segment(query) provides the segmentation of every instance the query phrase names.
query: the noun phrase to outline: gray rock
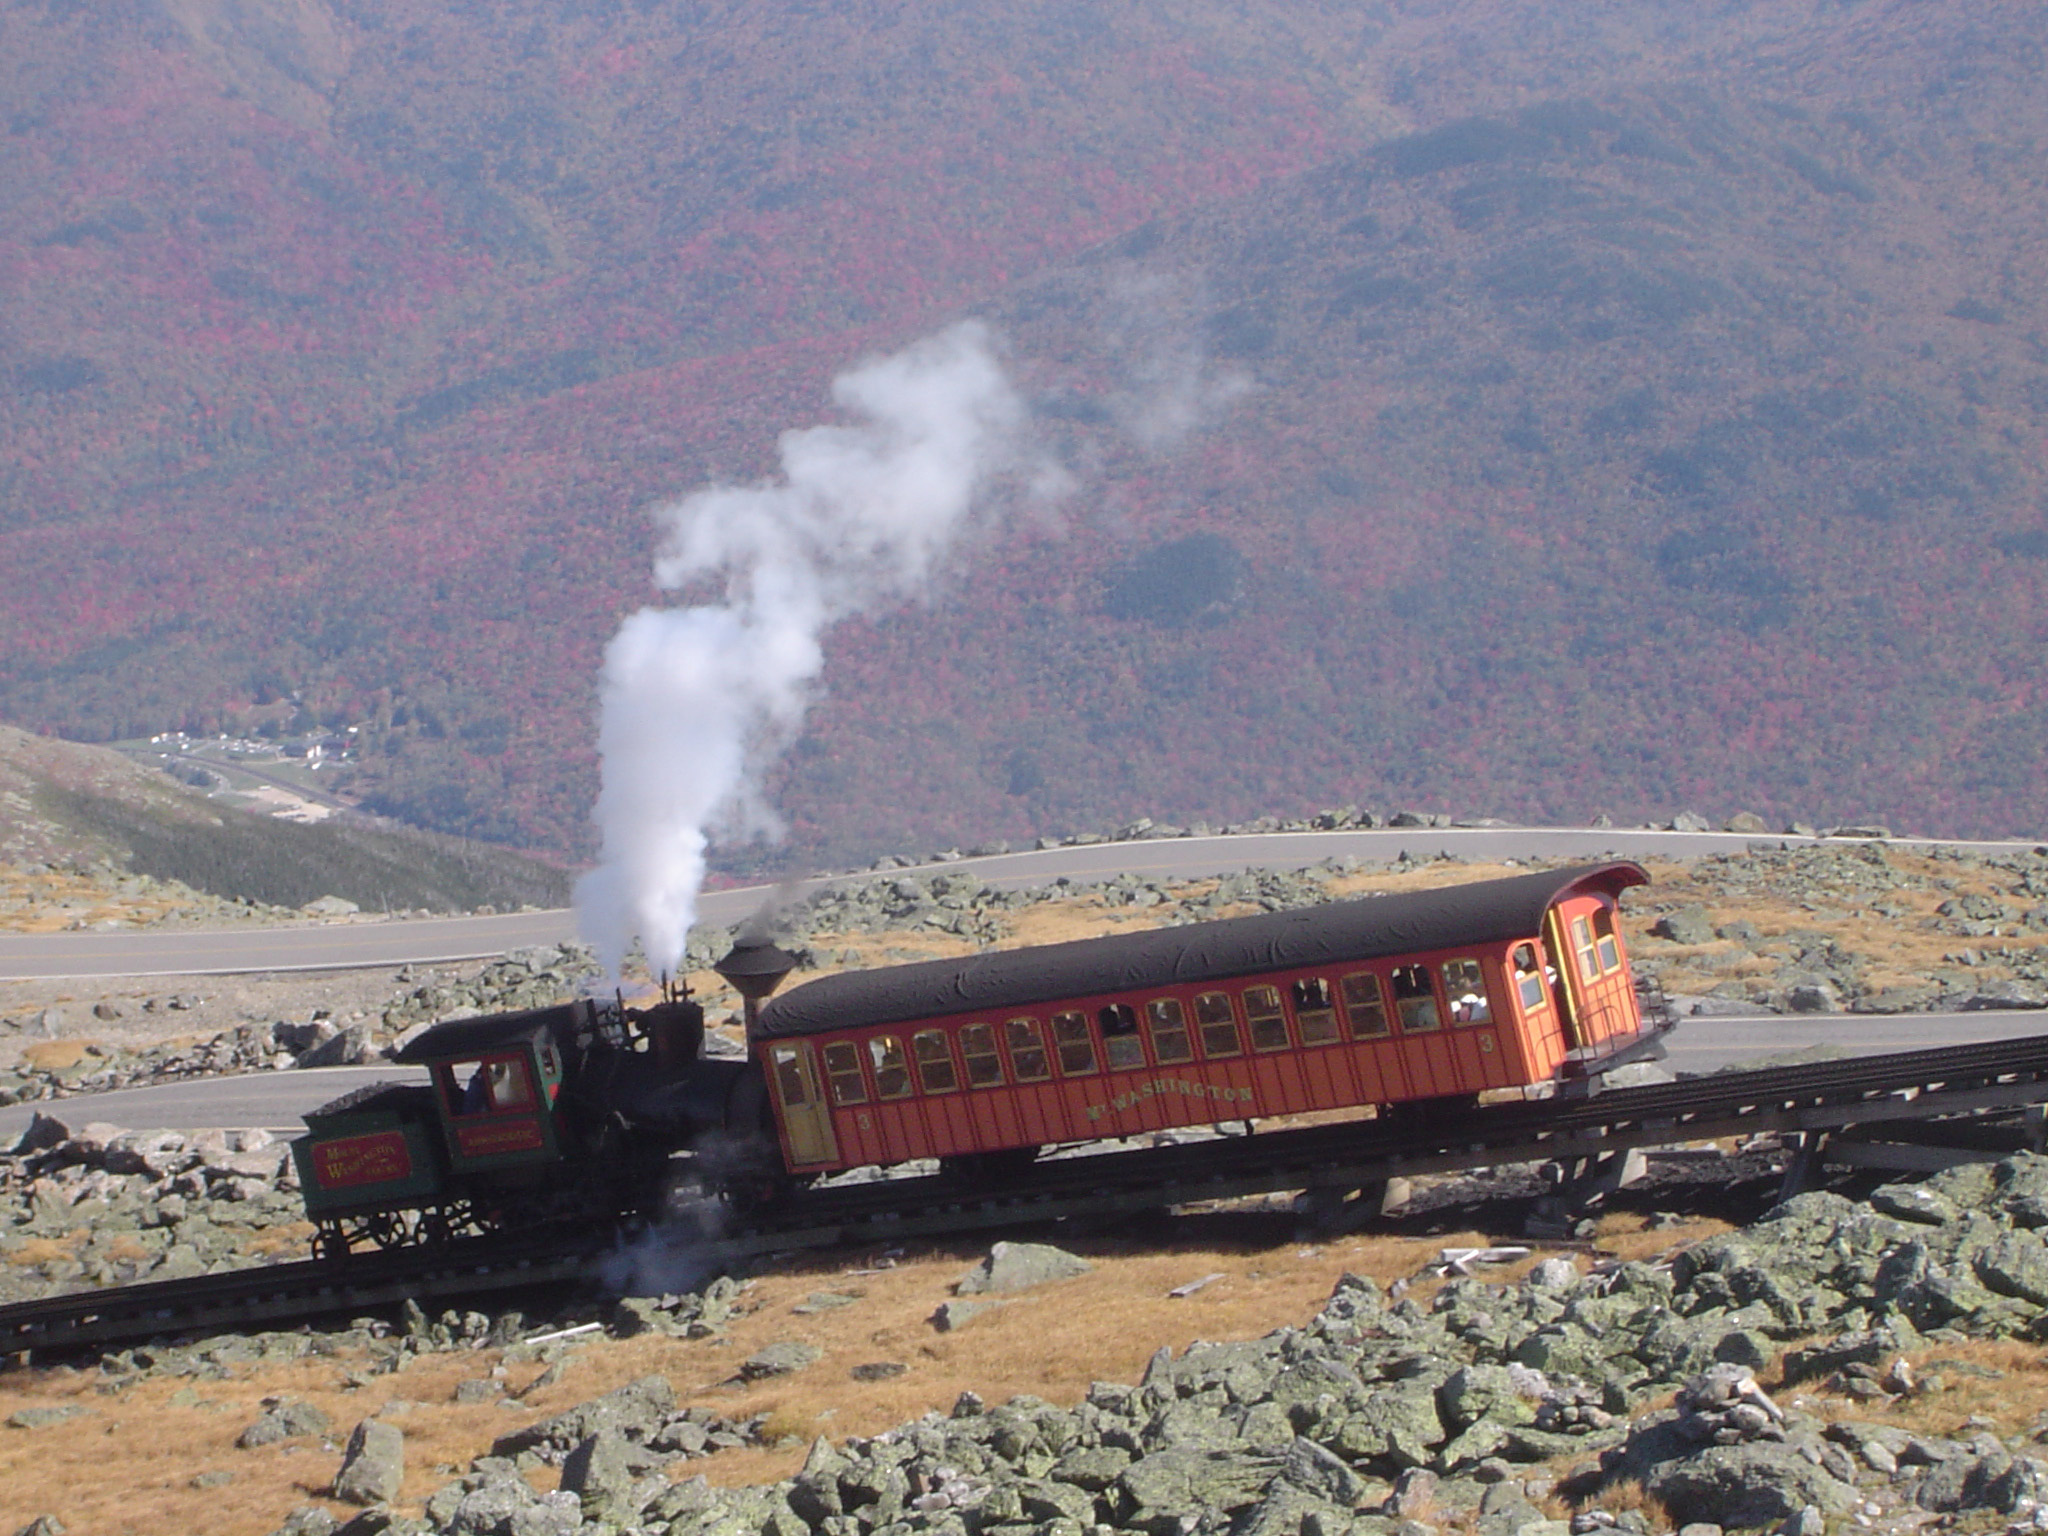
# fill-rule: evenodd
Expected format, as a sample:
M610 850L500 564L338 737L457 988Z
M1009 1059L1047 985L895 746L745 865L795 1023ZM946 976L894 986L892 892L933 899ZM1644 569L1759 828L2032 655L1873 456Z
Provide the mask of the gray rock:
M1855 1503L1855 1488L1830 1475L1795 1447L1776 1442L1761 1441L1744 1444L1711 1446L1695 1454L1653 1466L1643 1478L1645 1491L1662 1503L1677 1523L1709 1522L1732 1528L1753 1528L1790 1519L1811 1504L1834 1516L1846 1513Z
M1351 1508L1363 1498L1367 1484L1349 1466L1325 1447L1309 1439L1297 1437L1286 1450L1279 1476L1305 1493L1328 1504Z
M1665 914L1652 927L1653 934L1677 944L1691 946L1711 943L1718 937L1715 925L1706 909L1701 907L1688 907Z
M23 1156L36 1152L50 1150L69 1141L74 1133L72 1124L55 1116L35 1111L28 1126L12 1148L14 1156Z
M296 1066L306 1069L361 1064L372 1061L375 1056L373 1028L366 1021L350 1025L313 1047L297 1059Z
M298 1437L325 1437L333 1431L333 1422L327 1414L312 1404L294 1400L270 1400L263 1414L244 1429L236 1441L238 1447L246 1449L259 1447Z
M1437 1412L1435 1390L1379 1390L1362 1400L1351 1401L1334 1436L1322 1435L1326 1443L1355 1464L1363 1464L1380 1475L1392 1476L1407 1468L1422 1466L1431 1460L1432 1453L1447 1437Z
M475 1478L444 1488L427 1502L427 1515L446 1536L508 1536L515 1516L533 1504L537 1495L524 1478L514 1475L496 1475L475 1487L468 1486Z
M957 1282L956 1289L960 1295L974 1295L1022 1290L1087 1273L1093 1268L1087 1261L1056 1247L1041 1244L996 1242L982 1263Z
M2010 1231L1977 1256L1974 1266L1975 1272L1986 1288L2001 1295L2016 1297L2040 1307L2048 1307L2048 1248L2036 1233L2029 1231Z
M1540 1374L1525 1367L1506 1367L1480 1364L1461 1368L1451 1376L1437 1392L1437 1404L1443 1423L1461 1432L1485 1420L1499 1425L1535 1423L1542 1382Z
M559 1490L541 1496L533 1503L514 1513L506 1536L576 1536L583 1525L581 1502L574 1493Z
M404 1476L404 1436L397 1427L374 1419L361 1420L351 1435L333 1485L334 1498L359 1505L389 1504L396 1498Z
M814 1364L823 1357L823 1350L815 1345L801 1341L785 1340L770 1344L749 1357L741 1366L738 1375L744 1380L751 1381L791 1374Z
M293 1509L272 1536L332 1536L338 1525L333 1515L320 1506L302 1505Z
M665 1424L675 1410L675 1392L666 1377L649 1374L606 1394L501 1437L493 1445L493 1455L514 1457L521 1451L545 1446L563 1452L608 1428L634 1439L644 1439Z
M1571 1260L1559 1256L1540 1260L1525 1276L1524 1284L1531 1289L1553 1291L1564 1291L1572 1289L1580 1283L1581 1274ZM1612 1084L1608 1086L1628 1086Z
M1047 1475L1054 1480L1094 1493L1110 1487L1132 1463L1132 1453L1114 1444L1074 1449L1055 1464Z
M1782 1004L1790 1012L1800 1014L1829 1014L1839 1012L1841 1005L1839 993L1831 983L1824 981L1799 983L1787 988Z
M1271 1459L1170 1447L1137 1462L1120 1475L1113 1491L1118 1526L1152 1536L1180 1536L1183 1518L1209 1510L1230 1514L1258 1502L1276 1472Z
M1872 1192L1870 1202L1874 1208L1899 1219L1927 1225L1941 1225L1955 1221L1959 1214L1954 1203L1926 1184L1913 1185L1886 1185Z
M1405 1519L1419 1517L1433 1511L1441 1482L1436 1473L1425 1467L1412 1467L1402 1472L1395 1480L1389 1494L1382 1507L1382 1514Z
M562 1466L561 1488L578 1496L582 1515L587 1519L625 1523L635 1518L660 1490L659 1479L645 1480L643 1475L655 1465L655 1459L615 1430L605 1429L576 1445Z

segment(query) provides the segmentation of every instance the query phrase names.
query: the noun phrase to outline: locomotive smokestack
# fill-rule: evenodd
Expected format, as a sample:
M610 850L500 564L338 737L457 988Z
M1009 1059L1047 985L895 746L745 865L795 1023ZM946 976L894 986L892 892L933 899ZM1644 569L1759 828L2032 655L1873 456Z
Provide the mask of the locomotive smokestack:
M752 1034L760 1003L772 994L798 962L796 958L770 941L742 936L713 969L740 993L744 1001L744 1013L747 1030Z

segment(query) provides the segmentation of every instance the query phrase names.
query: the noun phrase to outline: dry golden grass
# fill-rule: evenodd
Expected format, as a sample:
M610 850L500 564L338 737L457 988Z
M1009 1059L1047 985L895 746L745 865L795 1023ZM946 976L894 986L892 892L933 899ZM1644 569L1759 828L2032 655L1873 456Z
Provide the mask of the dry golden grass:
M61 1238L39 1237L24 1239L6 1254L6 1262L12 1265L27 1267L73 1258L88 1235L83 1228Z
M1735 1229L1733 1224L1716 1218L1692 1218L1674 1227L1650 1227L1646 1215L1634 1212L1609 1212L1597 1220L1593 1240L1600 1252L1620 1260L1637 1262L1663 1260L1680 1249Z
M1668 861L1646 861L1653 882L1646 893L1661 904L1702 906L1718 926L1742 918L1755 926L1767 944L1793 934L1824 933L1869 961L1864 980L1874 990L1904 985L1947 967L1944 956L1964 947L2048 948L2048 935L2035 932L1992 940L1967 939L1926 926L1942 902L1959 895L1995 895L2008 902L2016 900L2001 887L2008 874L1891 848L1885 856L1891 869L1917 884L1873 893L1868 900L1846 892L1838 906L1820 905L1759 889L1733 898L1720 887L1716 871ZM1726 941L1684 947L1646 938L1651 917L1624 913L1624 927L1635 955L1655 961L1663 971L1666 991L1705 990L1719 981L1772 972L1776 965L1752 954L1746 946ZM2006 977L2010 968L1996 962L1980 968L1985 979ZM1889 917L1872 909L1879 900L1900 912Z
M1934 1377L1939 1387L1887 1402L1872 1402L1827 1389L1825 1382L1809 1382L1784 1389L1781 1378L1767 1381L1784 1401L1804 1400L1804 1407L1827 1418L1890 1424L1912 1432L1942 1436L1971 1432L1963 1426L1974 1417L1991 1423L2005 1436L2032 1427L2048 1412L2048 1356L2038 1344L2001 1340L1971 1340L1954 1344L1930 1344L1905 1355L1924 1387Z
M20 1061L29 1066L41 1070L60 1070L77 1065L98 1045L97 1041L76 1037L32 1042L22 1047L18 1053Z
M979 1245L917 1250L880 1266L874 1254L819 1256L753 1282L725 1339L597 1341L576 1350L561 1381L533 1393L521 1410L453 1402L458 1382L492 1373L499 1351L433 1355L352 1391L345 1382L365 1362L341 1356L254 1367L223 1381L148 1380L103 1396L92 1372L58 1370L0 1375L0 1419L24 1406L77 1402L90 1416L35 1430L0 1429L0 1502L8 1519L53 1511L76 1536L193 1531L215 1536L264 1536L293 1505L315 1499L339 1465L339 1454L307 1441L244 1452L232 1443L271 1393L307 1399L333 1416L337 1448L359 1418L381 1413L406 1431L408 1474L401 1502L414 1507L505 1432L654 1371L668 1376L681 1400L738 1420L764 1412L799 1445L726 1452L677 1468L727 1485L773 1480L796 1470L811 1436L871 1435L951 1404L966 1389L996 1402L1023 1392L1071 1405L1098 1379L1136 1380L1159 1345L1253 1337L1312 1316L1346 1269L1390 1283L1432 1260L1441 1246L1485 1246L1487 1236L1472 1233L1423 1238L1361 1237L1267 1248L1191 1241L1135 1250L1129 1243L1070 1242L1098 1265L1091 1274L1005 1299L952 1334L939 1334L929 1319L985 1249ZM784 1338L813 1342L826 1352L818 1365L788 1378L741 1385L737 1367L753 1351ZM806 1316L791 1311L818 1290L859 1295L855 1304ZM905 1375L878 1382L854 1382L852 1367L877 1360L904 1363ZM516 1391L540 1377L541 1365L508 1367L506 1385ZM1166 1293L1212 1272L1222 1277L1183 1300ZM213 1470L234 1474L221 1488L193 1488L192 1477ZM1525 1265L1488 1273L1510 1279Z

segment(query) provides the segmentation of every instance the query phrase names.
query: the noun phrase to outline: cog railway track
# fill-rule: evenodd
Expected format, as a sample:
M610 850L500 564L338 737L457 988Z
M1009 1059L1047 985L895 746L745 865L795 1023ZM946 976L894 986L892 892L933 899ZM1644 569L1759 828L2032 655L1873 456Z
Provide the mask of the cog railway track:
M1064 1219L1091 1218L1299 1189L1337 1198L1391 1177L1550 1161L1583 1166L1634 1150L1768 1132L1815 1137L1845 1130L2048 1104L2048 1034L2012 1040L1846 1059L1492 1106L1435 1127L1371 1120L1149 1147L1056 1156L1030 1165L1027 1180L973 1187L956 1176L928 1175L821 1186L675 1245L706 1269L778 1252L950 1236ZM312 1260L189 1279L86 1291L0 1308L0 1354L41 1356L175 1335L297 1324L404 1302L449 1302L498 1292L591 1280L629 1238L611 1229L500 1234L331 1261Z

